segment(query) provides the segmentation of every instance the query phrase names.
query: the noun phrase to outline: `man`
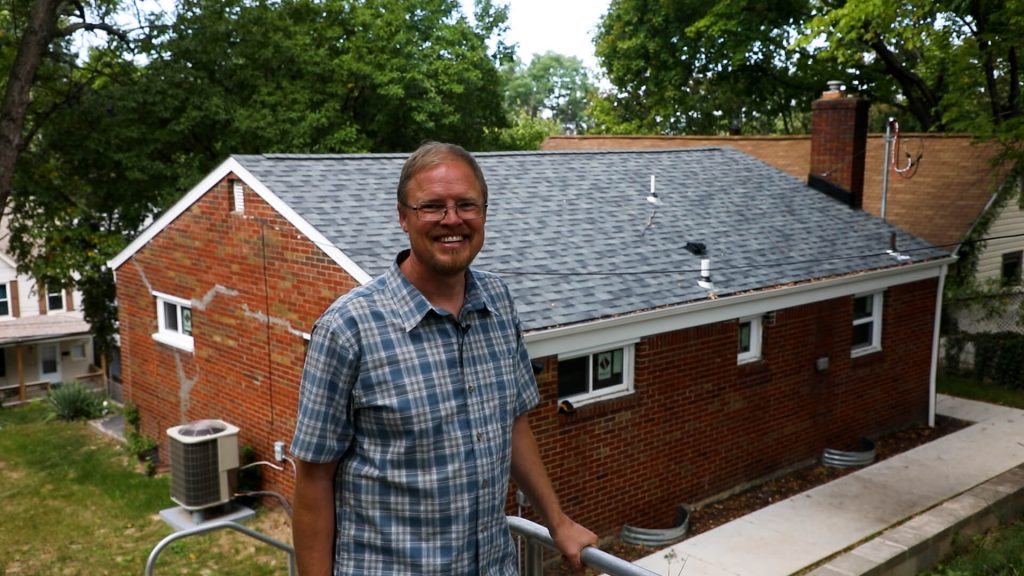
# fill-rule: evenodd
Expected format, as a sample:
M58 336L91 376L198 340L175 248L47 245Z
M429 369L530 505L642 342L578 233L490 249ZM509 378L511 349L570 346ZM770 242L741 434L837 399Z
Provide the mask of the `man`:
M411 248L400 253L388 273L336 300L315 324L302 378L298 418L291 450L297 458L293 537L300 575L401 574L511 575L517 572L514 547L505 521L504 508L510 475L538 512L567 561L579 570L581 549L597 543L596 535L564 515L543 465L526 414L540 398L510 293L498 277L468 268L483 245L487 205L487 184L475 159L459 146L428 142L406 160L398 186L398 216Z

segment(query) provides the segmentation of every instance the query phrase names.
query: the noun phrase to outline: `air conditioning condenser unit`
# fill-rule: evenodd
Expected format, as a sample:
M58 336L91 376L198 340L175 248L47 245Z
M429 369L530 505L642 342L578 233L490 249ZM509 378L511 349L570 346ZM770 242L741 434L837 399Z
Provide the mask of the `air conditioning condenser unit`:
M167 429L169 445L171 476L171 499L186 510L199 510L229 502L237 486L237 474L239 466L238 428L221 420L200 420Z

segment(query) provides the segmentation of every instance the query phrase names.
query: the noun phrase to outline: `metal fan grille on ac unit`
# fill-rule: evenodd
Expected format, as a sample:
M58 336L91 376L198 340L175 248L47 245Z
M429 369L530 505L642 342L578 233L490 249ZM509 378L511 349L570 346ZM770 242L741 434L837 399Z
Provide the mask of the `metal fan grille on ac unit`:
M218 456L218 445L216 441L191 444L171 441L169 445L171 461L171 470L183 472L171 474L171 494L173 499L183 506L190 507L198 507L221 501Z

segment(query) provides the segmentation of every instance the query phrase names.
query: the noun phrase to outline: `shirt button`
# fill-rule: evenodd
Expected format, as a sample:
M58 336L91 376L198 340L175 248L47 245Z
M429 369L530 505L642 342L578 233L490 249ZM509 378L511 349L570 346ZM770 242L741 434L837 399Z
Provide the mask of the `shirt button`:
M483 441L484 436L482 432L478 432L477 435L477 441Z
M485 479L482 483L483 488L485 489L489 488L489 480Z
M474 392L475 390L475 385L472 385L472 384L468 386L468 391L470 392Z

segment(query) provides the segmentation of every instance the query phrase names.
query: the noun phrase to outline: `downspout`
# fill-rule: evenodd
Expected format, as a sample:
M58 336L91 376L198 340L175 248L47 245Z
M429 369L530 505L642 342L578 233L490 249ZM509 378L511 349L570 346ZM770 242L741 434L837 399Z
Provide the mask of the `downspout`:
M948 268L948 264L944 264L940 270L937 290L934 320L932 351L932 358L930 372L929 406L928 413L928 427L935 427L936 398L937 390L937 373L943 297L944 284Z

